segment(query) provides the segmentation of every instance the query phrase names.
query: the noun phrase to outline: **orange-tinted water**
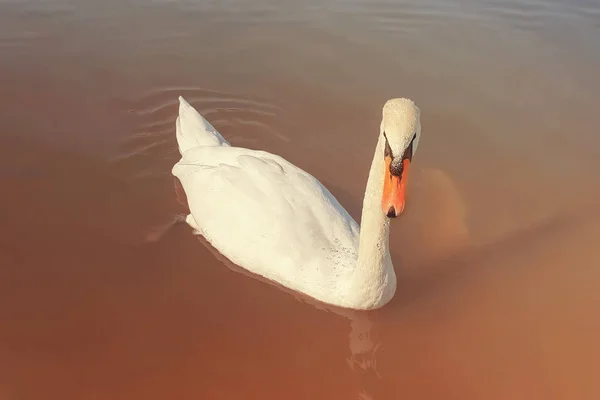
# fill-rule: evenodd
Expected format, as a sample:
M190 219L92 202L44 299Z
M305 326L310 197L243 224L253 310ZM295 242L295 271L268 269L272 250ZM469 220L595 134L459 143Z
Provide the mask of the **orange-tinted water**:
M596 1L432 1L421 2L361 1L150 1L100 2L0 0L0 393L0 399L249 399L597 399L599 395L600 282L599 137L600 4ZM177 200L170 171L178 156L174 134L177 95L183 94L234 144L276 152L318 177L357 220L383 103L388 97L408 96L422 109L423 138L415 157L407 210L392 226L392 254L400 282L396 298L382 310L366 313L326 309L242 273L180 225L155 242L147 242L147 234L184 209Z

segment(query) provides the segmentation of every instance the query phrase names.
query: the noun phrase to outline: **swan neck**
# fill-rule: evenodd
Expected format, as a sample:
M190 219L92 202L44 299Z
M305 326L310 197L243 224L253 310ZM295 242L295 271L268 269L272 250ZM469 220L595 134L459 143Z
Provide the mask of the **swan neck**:
M388 302L394 295L396 284L396 279L389 251L389 219L383 212L381 205L384 182L384 137L380 134L367 182L363 204L359 240L358 258L352 281L353 290L358 291L366 302L371 303L371 308L376 308Z

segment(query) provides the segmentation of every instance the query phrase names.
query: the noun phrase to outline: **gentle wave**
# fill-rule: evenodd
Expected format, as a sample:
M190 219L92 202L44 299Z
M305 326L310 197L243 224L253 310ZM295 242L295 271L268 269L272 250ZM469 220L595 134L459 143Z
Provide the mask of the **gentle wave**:
M122 154L120 154L112 158L111 162L114 163L134 157L142 155L146 155L150 153L150 151L158 147L162 147L164 145L168 144L169 140L167 139L163 139L161 140L156 140L150 143L146 144L142 146L137 146L129 152Z
M597 28L600 20L600 2L596 0L579 0L572 2L565 0L530 0L526 1L474 0L447 1L435 0L404 2L385 0L378 1L358 0L327 0L320 2L311 0L307 3L283 3L265 0L247 2L232 0L223 2L186 0L153 0L140 5L126 1L116 9L93 3L73 7L73 2L52 1L52 6L35 5L40 2L10 3L10 9L35 10L41 13L45 10L52 11L54 20L60 15L67 23L84 20L90 24L106 30L107 37L115 36L116 40L131 40L139 35L141 41L151 41L153 46L187 36L196 30L196 25L187 22L176 29L146 29L142 27L138 33L129 29L143 6L145 13L155 13L162 26L176 26L183 18L197 20L199 25L210 29L227 26L231 31L243 33L258 26L300 24L315 28L320 20L330 27L342 22L351 23L371 31L393 32L400 31L418 33L425 28L437 28L441 25L455 23L476 23L482 25L491 23L533 29L543 26L550 29L557 23L565 22L589 25ZM15 36L7 41L9 45L32 38L18 34L18 24L8 33L3 33L0 27L0 38Z
M464 21L476 21L480 23L492 22L512 25L517 24L526 27L528 22L533 26L546 25L550 27L559 21L572 21L589 22L596 23L600 12L600 2L594 1L580 1L576 2L558 1L528 1L524 2L510 1L469 1L447 2L435 1L408 3L381 1L374 2L362 0L352 1L333 1L331 7L327 8L329 12L343 16L351 16L357 20L372 24L372 29L381 31L415 29L425 25L432 25Z
M267 101L262 101L253 97L245 96L235 93L203 87L169 87L165 88L155 89L144 92L132 102L143 107L143 104L155 102L163 100L169 96L172 104L177 103L180 95L184 97L189 101L210 102L229 101L247 104L254 107L276 109L282 111L279 107Z
M159 157L176 152L175 131L175 122L177 117L178 97L180 94L219 130L226 129L234 132L227 137L233 144L246 145L258 142L257 132L286 142L291 140L279 131L276 127L286 114L285 110L265 100L238 95L220 90L184 87L169 87L147 91L126 102L124 106L132 120L134 131L124 139L122 146L124 151L112 159L112 163L120 163L147 156ZM250 133L236 133L244 130L249 127Z

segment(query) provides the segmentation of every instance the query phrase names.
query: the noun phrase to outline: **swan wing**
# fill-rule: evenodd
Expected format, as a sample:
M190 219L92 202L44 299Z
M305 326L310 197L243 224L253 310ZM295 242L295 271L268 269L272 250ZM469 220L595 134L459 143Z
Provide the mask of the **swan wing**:
M234 263L270 279L307 292L324 289L315 287L317 283L327 285L327 275L338 279L344 265L354 266L358 247L359 226L336 199L316 178L282 158L267 152L220 145L207 146L194 146L183 152L181 159L173 168L173 173L181 182L187 197L191 215L196 228L213 246Z

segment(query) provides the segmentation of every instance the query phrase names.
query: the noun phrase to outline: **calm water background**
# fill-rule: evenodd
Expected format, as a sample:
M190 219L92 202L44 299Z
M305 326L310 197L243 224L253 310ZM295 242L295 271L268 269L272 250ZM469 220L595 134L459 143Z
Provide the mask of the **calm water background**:
M114 1L0 1L0 399L230 399L234 398L339 399L597 399L600 395L600 315L600 214L599 210L600 124L600 1L583 1L313 1ZM416 157L407 213L392 227L392 254L399 277L398 295L386 309L366 314L324 309L243 274L180 226L155 243L147 242L147 234L183 209L176 199L170 168L178 160L173 126L181 93L234 144L276 152L320 178L357 220L384 101L391 97L411 97L422 109L423 139Z

